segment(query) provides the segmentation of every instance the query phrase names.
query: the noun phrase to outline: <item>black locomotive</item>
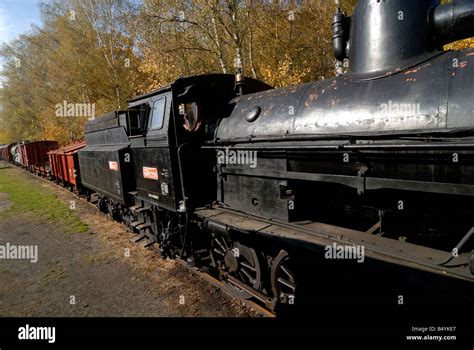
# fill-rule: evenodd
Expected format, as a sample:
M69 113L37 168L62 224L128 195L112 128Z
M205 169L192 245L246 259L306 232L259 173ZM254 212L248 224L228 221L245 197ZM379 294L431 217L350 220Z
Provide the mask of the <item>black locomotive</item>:
M255 298L272 309L279 304L296 304L310 293L304 288L318 283L318 294L343 293L347 286L362 285L364 281L386 277L388 283L378 286L397 296L405 290L451 292L472 302L474 275L473 239L474 163L474 49L443 52L443 44L474 35L474 1L458 0L442 6L435 0L359 0L351 18L337 11L333 25L334 56L339 61L348 62L348 72L335 78L282 89L274 89L264 83L240 76L213 74L179 79L168 87L131 99L126 110L113 112L89 122L86 128L87 147L79 151L82 190L88 197L97 196L99 209L127 225L145 245L158 243L163 258L177 258L213 274L227 283L231 291L243 298ZM355 252L360 249L359 261L335 260L338 253ZM310 271L313 283L303 282L299 270ZM331 290L319 281L338 280Z

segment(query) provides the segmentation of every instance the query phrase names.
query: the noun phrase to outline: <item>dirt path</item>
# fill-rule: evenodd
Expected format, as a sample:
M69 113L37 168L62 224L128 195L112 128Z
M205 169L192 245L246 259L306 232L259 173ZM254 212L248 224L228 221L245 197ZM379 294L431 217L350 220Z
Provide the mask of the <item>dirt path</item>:
M5 215L11 205L8 196L0 193L0 235L0 245L38 245L38 261L0 259L0 316L256 316L253 312L173 261L162 260L156 252L131 242L132 235L121 225L110 220L85 201L80 200L69 192L19 169L12 168L1 172L9 172L8 176L16 181L26 181L53 194L60 201L69 206L74 201L74 211L83 223L88 225L88 231L80 233L69 232L64 224L28 212Z

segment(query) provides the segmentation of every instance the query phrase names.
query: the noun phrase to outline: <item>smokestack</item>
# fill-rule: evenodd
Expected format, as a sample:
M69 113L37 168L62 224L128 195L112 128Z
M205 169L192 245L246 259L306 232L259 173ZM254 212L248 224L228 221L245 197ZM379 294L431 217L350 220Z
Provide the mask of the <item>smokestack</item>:
M347 17L337 8L332 24L333 36L333 49L335 58L339 61L349 58L349 74L356 78L363 79L372 79L412 67L441 53L443 45L458 40L474 36L474 0L455 0L447 4L440 5L439 0L359 0L351 17Z
M428 59L439 52L439 46L434 43L431 26L428 19L430 14L440 3L436 0L359 0L351 17L349 48L348 52L350 65L349 73L362 79L367 79L380 77L391 71L402 70Z

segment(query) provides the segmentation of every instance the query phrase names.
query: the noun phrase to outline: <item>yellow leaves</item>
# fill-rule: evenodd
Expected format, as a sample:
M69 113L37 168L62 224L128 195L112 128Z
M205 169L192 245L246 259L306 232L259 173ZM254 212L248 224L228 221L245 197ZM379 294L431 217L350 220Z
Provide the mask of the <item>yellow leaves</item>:
M57 141L60 145L64 145L68 143L69 143L68 137L68 133L67 129L63 126L59 125L50 124L46 127L45 134L45 138L48 140L53 140Z
M176 65L172 62L166 62L162 55L157 55L150 50L145 50L145 59L140 62L138 69L140 73L147 77L146 81L142 84L136 93L137 94L148 92L170 84L177 78L178 72Z
M276 70L269 66L263 67L262 70L263 80L273 86L278 87L295 85L300 84L304 82L304 78L310 73L311 69L307 68L300 67L294 64L292 59L289 54L285 54L285 55L282 59L278 61L277 69Z
M13 136L8 129L2 129L4 130L0 130L0 144L6 144L10 143L14 141L14 137Z
M3 108L0 118L11 136L18 140L24 138L40 140L44 137L58 141L63 144L83 138L84 125L88 118L79 116L73 117L56 117L55 106L66 101L73 104L94 104L97 115L126 106L126 99L133 95L137 85L144 80L137 68L139 60L134 58L133 43L125 26L126 0L123 8L110 7L118 2L90 2L86 0L76 0L70 3L54 0L42 10L46 11L41 29L23 36L15 43L9 46L1 52L6 62L14 62L14 57L21 57L21 68L16 68L14 64L4 65L4 73L8 82L4 87L0 102ZM68 16L70 6L74 6L75 14L74 21ZM128 60L133 63L128 66L124 63Z
M474 47L474 37L472 37L470 38L454 42L445 46L445 50L460 50L468 48Z
M61 145L67 145L74 141L83 140L84 126L87 119L84 117L64 117L56 116L54 109L49 108L42 111L38 116L42 123L44 130L44 137L48 140L55 140Z

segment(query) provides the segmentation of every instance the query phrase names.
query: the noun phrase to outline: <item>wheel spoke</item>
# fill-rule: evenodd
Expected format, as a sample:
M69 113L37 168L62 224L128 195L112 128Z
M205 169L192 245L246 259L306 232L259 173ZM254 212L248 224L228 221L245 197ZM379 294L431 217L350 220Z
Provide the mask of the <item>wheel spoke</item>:
M294 291L296 289L296 285L293 283L280 277L279 279L278 277L278 282L290 288Z
M246 268L255 272L256 270L255 268L248 263L244 261L245 262L241 262L240 265Z
M247 270L243 269L239 270L247 277L249 281L253 281L255 280L251 274Z
M223 251L227 251L228 249L217 239L215 239L215 242L219 244L218 245L222 248Z
M227 251L231 249L231 245L230 247L226 239L224 238L222 238L222 243L224 244L226 252Z
M288 276L289 276L292 281L293 279L293 274L287 270L287 268L283 265L280 267L283 272Z
M220 250L216 248L214 248L214 251L220 255L224 257L225 255L225 253Z
M241 269L240 272L246 276L248 281L249 282L251 283L249 284L253 284L255 283L255 279L247 270Z

